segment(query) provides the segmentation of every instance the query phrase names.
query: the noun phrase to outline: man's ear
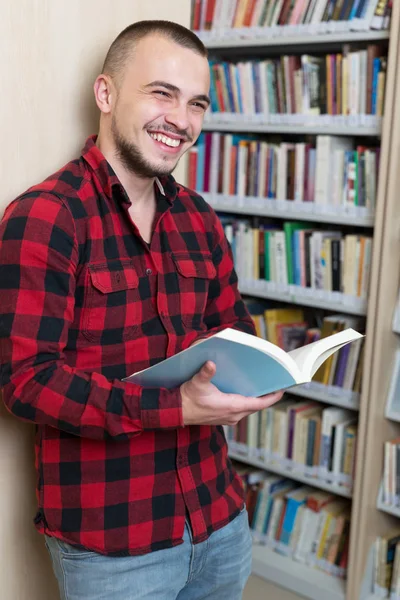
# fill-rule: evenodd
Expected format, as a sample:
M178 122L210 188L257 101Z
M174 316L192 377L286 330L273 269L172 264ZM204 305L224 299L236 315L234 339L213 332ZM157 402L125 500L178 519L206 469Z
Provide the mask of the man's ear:
M96 103L99 109L102 113L107 114L111 112L112 107L115 96L115 92L113 84L110 78L106 75L100 74L96 79L93 87Z

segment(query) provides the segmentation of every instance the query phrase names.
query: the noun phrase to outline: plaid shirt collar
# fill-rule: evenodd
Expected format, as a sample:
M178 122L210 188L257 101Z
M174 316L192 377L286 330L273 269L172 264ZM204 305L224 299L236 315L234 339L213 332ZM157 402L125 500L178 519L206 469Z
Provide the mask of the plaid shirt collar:
M124 188L118 177L110 164L96 145L97 135L91 135L87 139L82 152L82 156L95 173L99 180L104 193L110 198L115 197L115 191L121 197L123 202L130 204L130 201ZM173 177L170 175L162 178L155 178L155 183L160 194L164 196L171 206L176 197L178 192L176 183Z

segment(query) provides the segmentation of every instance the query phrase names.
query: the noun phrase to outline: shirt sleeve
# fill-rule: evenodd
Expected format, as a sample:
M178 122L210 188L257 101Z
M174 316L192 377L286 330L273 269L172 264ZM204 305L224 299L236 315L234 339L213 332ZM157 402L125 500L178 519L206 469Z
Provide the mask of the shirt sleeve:
M218 275L210 283L208 298L204 320L208 328L208 334L197 339L210 336L227 327L243 331L255 335L255 327L252 319L242 299L238 289L238 280L234 265L232 251L220 221L215 213L211 208L212 224L214 235L213 262Z
M165 429L183 427L180 389L148 388L117 380L111 381L99 373L87 373L67 365L64 356L70 326L74 316L76 276L79 253L74 218L62 199L52 193L36 193L18 198L7 208L0 225L0 385L3 391L3 399L8 410L23 420L53 427L83 437L95 439L125 439L139 434L145 429Z

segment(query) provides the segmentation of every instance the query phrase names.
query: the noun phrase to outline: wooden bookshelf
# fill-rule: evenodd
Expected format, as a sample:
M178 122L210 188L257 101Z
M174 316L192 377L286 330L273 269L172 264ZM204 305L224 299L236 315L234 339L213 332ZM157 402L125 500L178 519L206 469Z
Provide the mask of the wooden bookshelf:
M384 411L392 360L396 349L400 347L400 338L391 328L400 280L400 212L398 208L398 191L400 187L400 171L398 163L398 151L400 140L400 105L395 99L400 97L400 3L394 2L390 33L386 31L352 31L340 24L336 30L280 27L262 31L253 29L203 32L197 32L209 49L211 58L228 60L230 50L234 59L260 56L277 56L281 47L284 54L317 53L346 44L381 43L389 47L384 114L384 119L370 115L352 118L324 116L309 118L299 115L281 115L217 113L207 115L203 131L240 132L263 134L323 135L339 135L380 139L381 155L376 210L374 214L354 211L351 216L339 211L334 212L313 210L291 201L269 202L265 199L202 194L217 211L233 214L329 223L346 226L351 224L374 233L372 268L368 301L335 295L313 293L290 286L283 290L259 281L238 281L241 294L367 317L366 338L362 392L350 399L340 395L325 395L319 390L304 386L289 391L295 395L358 411L359 419L356 477L352 489L302 474L293 465L261 460L257 453L231 444L230 456L245 463L351 499L352 505L349 562L346 582L299 563L258 544L254 546L253 570L258 575L307 598L331 600L365 600L373 598L371 548L375 538L393 526L400 515L397 508L382 506L379 497L384 442L400 434L395 410Z

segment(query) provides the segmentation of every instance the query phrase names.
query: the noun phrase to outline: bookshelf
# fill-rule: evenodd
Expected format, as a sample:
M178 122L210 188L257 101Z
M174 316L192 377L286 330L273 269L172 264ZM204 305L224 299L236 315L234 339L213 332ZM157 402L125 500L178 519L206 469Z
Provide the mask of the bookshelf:
M265 135L298 136L315 135L352 136L356 139L369 138L381 147L376 209L372 210L362 207L333 207L289 200L278 200L238 194L200 192L216 211L233 215L274 219L303 220L321 224L358 227L374 237L370 285L368 299L347 296L341 293L302 288L293 285L283 286L264 281L239 278L241 295L366 317L366 343L361 394L348 394L329 387L303 386L290 391L291 395L353 410L359 417L357 448L358 459L355 479L351 488L306 475L288 461L282 461L236 442L230 442L230 457L247 464L338 495L352 500L350 543L347 582L285 557L267 547L254 544L253 570L257 575L308 598L363 600L373 596L371 585L372 573L371 549L375 538L391 528L399 515L398 510L382 505L379 494L382 472L383 442L398 435L397 412L393 407L386 409L382 400L387 394L385 387L396 348L400 346L400 341L393 332L391 320L396 300L400 270L400 211L395 211L396 193L400 186L399 168L396 164L400 138L395 126L400 127L400 109L394 101L400 96L400 55L399 51L400 5L394 2L390 32L371 30L362 22L354 30L349 22L311 24L294 26L213 28L197 32L209 50L211 59L216 61L261 60L281 54L321 53L338 52L344 44L358 48L363 44L382 44L388 51L384 117L373 114L361 115L335 115L275 114L263 111L253 114L213 111L205 120L203 131Z
M237 31L230 29L224 31L210 32L199 32L199 36L210 50L222 49L257 48L273 47L282 45L282 36L284 36L284 42L285 46L311 45L328 45L348 43L356 43L362 41L383 41L389 39L389 33L386 31L347 31L336 33L319 33L311 29L301 32L300 28L294 31L287 31L283 27L275 29L269 27L269 31L265 32L266 27L256 31L249 32L245 30Z
M213 194L206 192L202 192L203 198L218 212L257 216L262 217L273 217L279 219L288 219L313 221L317 223L328 223L346 225L351 221L352 225L365 228L374 228L374 212L365 207L357 206L344 206L336 207L328 205L317 205L312 202L307 203L288 200L273 200L257 197L243 197L225 194Z
M358 119L344 119L340 117L337 119L331 119L317 118L307 119L302 116L299 118L295 115L269 115L270 123L260 122L262 118L256 115L247 119L240 115L227 114L215 117L211 116L204 122L203 131L211 131L216 130L220 131L235 132L294 134L302 135L306 134L315 135L319 134L351 136L380 136L381 132L381 125L380 120L374 118L367 119L365 123L358 122ZM297 117L291 119L292 116Z
M313 477L305 475L299 468L299 466L286 459L287 460L277 457L265 457L265 460L261 460L258 456L257 450L253 454L253 449L249 449L246 445L230 442L230 457L238 461L243 462L250 466L257 467L279 475L287 477L301 483L347 498L352 498L352 492L350 488L327 481L319 477Z

